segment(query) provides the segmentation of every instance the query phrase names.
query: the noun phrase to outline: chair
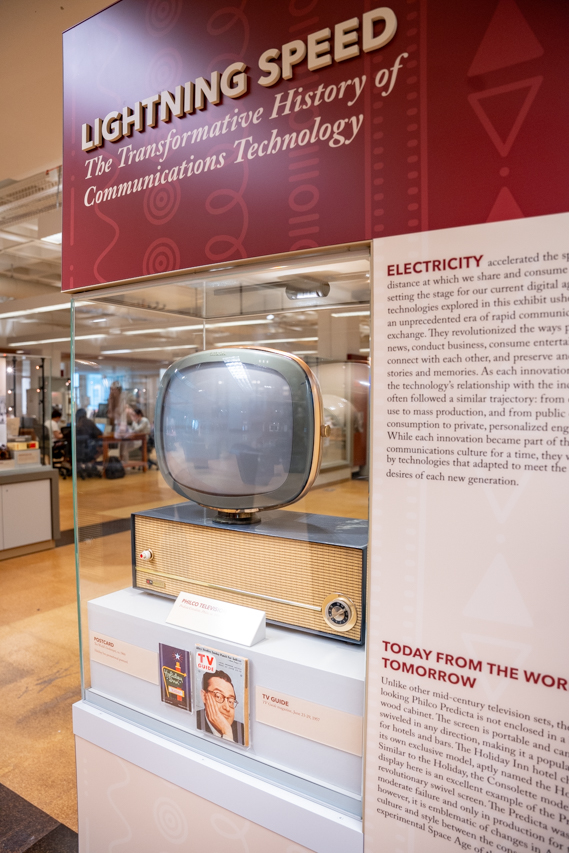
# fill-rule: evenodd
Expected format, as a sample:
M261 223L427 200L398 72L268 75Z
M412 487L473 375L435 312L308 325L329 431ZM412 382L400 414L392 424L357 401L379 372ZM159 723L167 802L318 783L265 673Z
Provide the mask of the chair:
M37 440L39 444L42 457L45 463L45 458L49 456L49 449L51 441L51 434L49 429L43 424L37 423L34 428Z
M150 452L155 449L154 426L152 426L151 431L147 438L147 443L148 465L148 470L151 470L152 466L159 467L155 460L150 458Z
M39 440L37 434L38 428L37 423L34 428L19 428L19 436L27 438L31 440Z
M65 479L72 474L71 426L63 426L61 430L64 439L54 441L52 448L52 467L58 470L60 475Z
M21 425L20 434L29 434L28 430L34 430L37 425L37 419L33 416L22 416L21 421Z
M88 477L102 477L102 473L96 464L96 459L99 453L100 448L100 444L96 439L86 435L76 434L76 452L77 472L81 479Z

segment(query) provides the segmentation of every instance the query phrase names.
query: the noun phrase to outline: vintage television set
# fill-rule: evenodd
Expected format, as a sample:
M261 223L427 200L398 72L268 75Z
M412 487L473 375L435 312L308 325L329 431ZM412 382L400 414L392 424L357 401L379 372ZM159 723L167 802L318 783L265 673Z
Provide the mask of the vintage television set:
M326 435L319 383L307 364L295 355L259 347L231 347L188 355L170 366L161 379L155 414L155 440L159 467L168 485L189 501L132 515L133 581L134 587L175 598L182 590L265 610L269 622L355 643L363 643L365 567L368 529L367 521L280 510L303 497L314 483L320 464L322 438Z

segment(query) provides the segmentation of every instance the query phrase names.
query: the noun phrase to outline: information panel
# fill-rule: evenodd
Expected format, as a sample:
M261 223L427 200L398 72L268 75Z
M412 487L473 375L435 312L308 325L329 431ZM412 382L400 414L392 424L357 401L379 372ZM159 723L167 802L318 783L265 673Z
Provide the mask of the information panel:
M569 670L566 652L568 575L569 427L569 215L565 214L389 238L375 243L374 464L366 800L366 848L431 853L461 849L476 852L569 849Z

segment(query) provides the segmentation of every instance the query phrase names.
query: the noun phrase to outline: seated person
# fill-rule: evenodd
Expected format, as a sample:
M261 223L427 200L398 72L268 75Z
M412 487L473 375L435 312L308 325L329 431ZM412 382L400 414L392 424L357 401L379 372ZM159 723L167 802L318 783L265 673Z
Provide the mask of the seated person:
M76 432L77 436L84 436L98 441L101 437L101 433L94 421L87 417L86 409L82 408L78 408L76 415Z
M150 422L144 415L141 409L137 406L129 406L127 409L127 415L129 422L129 433L134 434L150 436L152 428ZM128 462L131 451L140 451L142 447L142 441L131 441L125 442L121 448L121 456L124 462ZM137 453L136 459L140 455Z
M150 422L143 414L142 410L137 406L133 406L128 408L128 413L130 416L130 432L140 434L144 434L149 435L151 431L151 426Z
M55 441L60 441L63 439L63 435L61 431L62 421L62 416L60 410L53 408L51 415L51 420L45 421L45 426L49 432L52 443Z
M94 422L88 417L85 408L78 408L76 415L76 431L77 461L79 466L93 464L100 450L102 444L100 431Z

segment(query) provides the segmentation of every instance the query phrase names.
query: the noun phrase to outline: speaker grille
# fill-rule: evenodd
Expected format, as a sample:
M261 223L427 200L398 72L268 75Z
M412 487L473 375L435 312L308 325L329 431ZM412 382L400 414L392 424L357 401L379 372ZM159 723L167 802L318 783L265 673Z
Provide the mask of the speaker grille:
M135 515L135 586L148 591L154 585L155 591L177 597L182 590L212 598L264 610L270 620L357 641L361 640L363 557L360 549L206 527ZM332 630L325 621L321 612L259 598L245 593L251 592L320 608L327 595L342 593L354 602L358 616L356 623L349 631L341 633ZM218 590L191 583L190 579L246 591L244 594ZM139 553L146 548L154 553L151 561L140 560ZM179 579L188 577L188 582Z

